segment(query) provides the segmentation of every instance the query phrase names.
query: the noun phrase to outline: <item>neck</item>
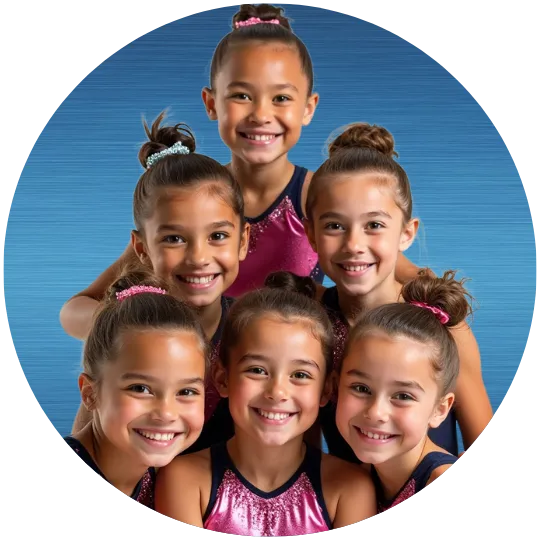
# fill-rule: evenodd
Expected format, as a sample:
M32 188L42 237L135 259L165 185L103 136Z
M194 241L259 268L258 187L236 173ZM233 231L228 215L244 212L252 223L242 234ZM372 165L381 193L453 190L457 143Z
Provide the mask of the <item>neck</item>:
M282 486L290 479L300 466L305 456L305 447L302 434L283 445L275 446L267 446L257 443L254 439L237 428L234 436L227 444L228 453L236 467L247 480L259 489L265 492L270 492Z
M355 322L361 314L372 309L386 304L398 302L402 287L392 274L381 284L367 294L354 296L346 293L340 289L339 285L337 286L339 303L340 310L350 325L353 326Z
M241 187L242 191L255 192L261 195L279 189L284 189L292 174L295 166L289 161L286 154L270 163L264 164L251 164L239 158L233 154L229 168L234 177Z
M215 333L219 325L222 316L221 295L211 305L195 308L196 313L205 333L206 339L211 340Z
M423 458L427 453L431 452L434 446L426 435L414 448L407 452L375 466L376 471L382 484L384 493L386 499L390 499L396 496L404 486Z
M89 453L109 483L130 497L148 468L145 464L135 462L131 457L120 451L106 438L101 429L95 415L94 418L81 432L78 433L76 438L80 441Z

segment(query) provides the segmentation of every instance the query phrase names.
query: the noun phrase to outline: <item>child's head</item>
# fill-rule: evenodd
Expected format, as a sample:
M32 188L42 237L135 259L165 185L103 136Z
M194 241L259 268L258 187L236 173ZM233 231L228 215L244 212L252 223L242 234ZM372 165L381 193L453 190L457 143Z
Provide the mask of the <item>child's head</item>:
M332 364L333 337L331 324L323 308L313 298L315 288L308 278L295 280L283 272L269 276L265 288L245 294L232 306L225 324L221 344L221 360L216 378L217 386L222 396L228 398L236 433L241 432L263 444L273 446L282 445L302 435L316 421L320 405L325 402L328 389L328 377Z
M454 389L459 370L459 360L457 346L449 330L462 322L471 310L462 281L455 281L453 271L447 271L442 278L432 277L426 271L404 286L402 294L405 302L384 305L367 312L350 332L341 368L336 419L339 430L360 460L368 463L379 464L405 454L423 444L429 428L436 428L444 421L454 401Z
M133 234L133 245L141 261L152 268L157 276L173 283L183 300L196 307L204 307L218 301L222 294L234 281L238 273L239 262L246 257L249 226L243 222L243 198L240 188L227 169L216 161L206 156L195 153L195 139L187 126L180 124L173 126L160 126L165 113L161 113L150 129L144 124L149 141L140 148L139 159L146 170L139 180L134 193L133 210L135 224L137 229Z
M283 9L266 4L256 5L242 5L239 12L233 17L233 30L219 42L212 59L210 73L210 87L203 89L203 100L209 116L212 120L218 120L220 136L236 157L253 164L267 164L287 153L298 141L302 127L309 124L318 102L318 96L313 91L313 69L310 56L305 45L292 31L288 20L283 13Z
M306 231L324 272L335 282L341 292L353 296L369 294L383 285L393 282L398 254L408 248L414 239L419 221L412 218L412 197L409 183L405 170L395 161L394 138L385 128L363 123L351 125L329 145L329 157L315 173L308 190L306 209L307 216Z
M94 431L98 437L123 452L133 461L149 466L164 466L178 454L195 442L201 431L204 420L204 383L207 346L202 328L195 315L187 305L165 292L162 283L142 272L132 272L119 279L109 291L109 296L97 314L84 348L83 369L79 382L83 403L93 413Z

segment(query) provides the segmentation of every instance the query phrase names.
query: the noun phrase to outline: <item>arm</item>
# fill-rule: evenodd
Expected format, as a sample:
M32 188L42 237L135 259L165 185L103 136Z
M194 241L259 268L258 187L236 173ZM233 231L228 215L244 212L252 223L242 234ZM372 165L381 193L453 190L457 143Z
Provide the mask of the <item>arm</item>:
M130 242L118 260L108 268L88 287L67 301L62 308L60 314L60 322L65 332L72 337L82 340L86 339L91 327L94 314L107 289L118 277L125 266L138 260Z
M414 264L400 252L397 260L395 273L396 279L399 283L404 284L413 279L417 277L417 275L419 268Z
M492 418L493 412L484 384L482 375L479 349L475 337L467 324L464 323L450 330L458 347L460 363L460 369L455 392L455 409L458 422L463 438L465 450L474 442Z
M205 478L209 484L211 483L209 461L200 456L204 453L210 454L207 450L200 453L175 458L169 465L159 471L155 488L155 510L167 516L187 524L203 528L203 523L202 519L208 500L203 504L201 489Z
M342 487L333 524L334 529L342 527L356 523L373 516L377 513L375 489L372 481L368 473L359 467L356 467L352 475L350 470L342 478Z

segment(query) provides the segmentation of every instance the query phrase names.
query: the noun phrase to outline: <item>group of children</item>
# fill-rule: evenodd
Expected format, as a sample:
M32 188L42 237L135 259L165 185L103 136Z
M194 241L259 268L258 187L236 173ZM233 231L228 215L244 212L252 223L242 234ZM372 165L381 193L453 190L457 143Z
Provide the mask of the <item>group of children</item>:
M133 203L135 228L126 252L89 287L68 301L60 312L65 332L85 341L83 371L78 380L83 401L68 442L81 458L118 489L160 512L184 522L215 531L252 536L298 535L327 530L361 521L404 500L433 481L457 459L457 424L467 449L491 419L492 411L482 379L479 350L466 320L470 310L467 292L451 270L441 277L417 268L402 255L415 239L417 226L408 176L395 159L394 138L385 128L361 123L351 124L329 145L329 157L314 174L289 162L288 154L315 113L319 97L313 90L313 70L309 54L279 7L243 5L233 19L233 30L218 44L211 62L210 85L201 92L209 118L218 122L219 134L232 153L228 166L195 152L195 138L187 125L165 126L163 113L146 131L148 138L138 155L145 170L135 189ZM326 274L336 285L326 290L320 283ZM329 453L320 451L323 434Z

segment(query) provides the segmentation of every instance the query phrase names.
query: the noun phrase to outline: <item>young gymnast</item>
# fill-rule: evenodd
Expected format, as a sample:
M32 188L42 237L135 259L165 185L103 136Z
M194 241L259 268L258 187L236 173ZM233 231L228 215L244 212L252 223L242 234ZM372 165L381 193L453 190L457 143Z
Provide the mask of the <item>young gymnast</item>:
M159 473L156 488L156 510L186 523L225 533L256 536L281 536L307 534L344 526L371 516L376 511L374 488L368 474L360 467L322 453L304 442L304 434L317 419L320 404L326 401L332 357L332 329L327 316L318 302L295 291L265 288L245 294L231 308L224 329L216 383L222 395L228 398L235 429L233 439L197 453L179 457ZM314 296L314 285L308 293Z
M111 289L110 296L100 308L84 347L83 372L78 379L83 403L91 416L91 421L80 431L64 439L90 467L117 488L145 505L152 507L155 476L155 467L163 467L197 440L202 428L204 419L204 389L205 363L207 346L202 327L191 309L168 293L161 283L139 271L122 277Z
M226 314L232 301L222 295L237 277L239 261L245 257L249 233L249 225L243 222L243 199L238 186L227 169L211 158L195 153L195 139L186 125L162 126L163 112L150 128L144 126L149 140L140 149L139 158L146 170L136 186L133 202L133 212L136 229L132 234L132 250L136 257L158 277L170 282L175 295L195 309L207 337L211 341L214 360ZM74 297L64 309L72 314L64 313L66 319L76 315L69 325L72 335L83 336L99 302L86 297ZM205 429L197 445L209 444L217 440L231 435L232 426L216 420L212 428ZM219 401L219 393L209 384L206 394L206 419L210 419ZM84 414L77 417L75 429L80 429L89 418Z
M460 360L457 346L451 330L463 322L469 312L469 306L462 283L454 280L454 272L449 271L441 278L422 275L404 286L402 292L403 302L384 304L365 313L350 332L341 369L336 419L339 430L359 460L372 465L372 474L377 490L378 510L383 511L401 502L421 490L444 472L457 458L433 442L428 435L428 430L441 425L452 407Z
M321 300L332 320L336 341L334 363L339 363L349 329L362 314L371 308L398 301L403 286L396 277L396 265L399 255L413 243L419 220L412 217L412 197L408 178L403 168L396 162L393 136L384 128L361 123L351 125L329 145L329 157L315 173L308 192L306 229L313 247L318 254L321 268L337 284L323 292ZM492 418L492 410L482 379L479 350L473 333L464 321L450 331L457 343L461 367L455 392L456 402L445 421L429 434L436 443L457 456L458 449L456 419L462 433L465 448L470 446ZM331 403L321 411L321 426L330 452L344 458L354 460L354 455L337 430L335 420L335 403Z

